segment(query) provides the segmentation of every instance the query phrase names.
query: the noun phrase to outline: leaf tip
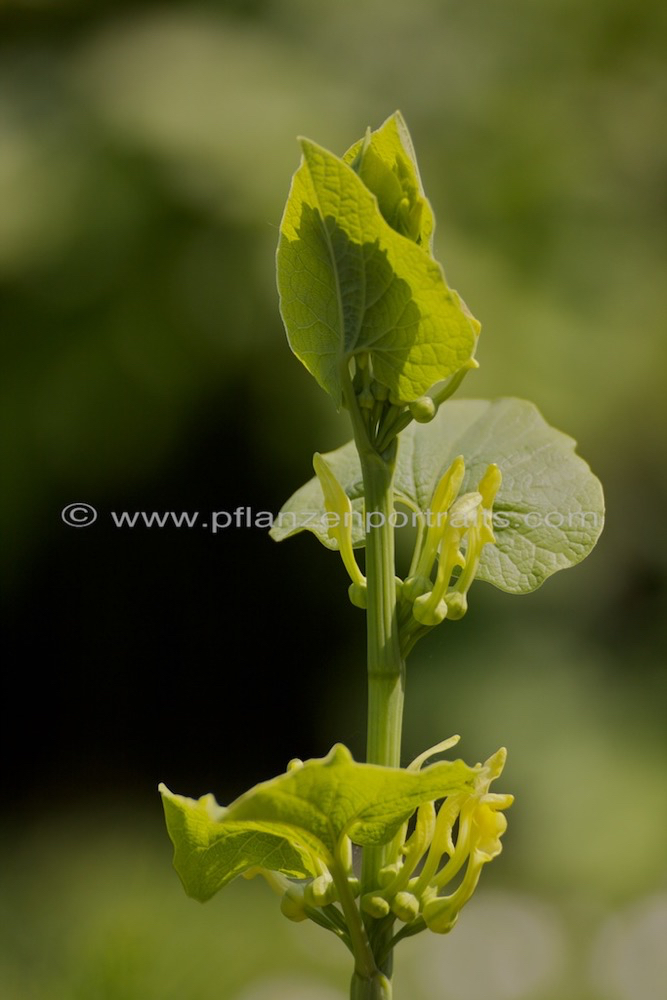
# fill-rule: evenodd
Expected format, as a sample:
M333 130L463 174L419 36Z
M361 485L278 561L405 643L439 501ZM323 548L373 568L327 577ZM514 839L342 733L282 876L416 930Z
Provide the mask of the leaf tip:
M317 144L305 136L300 135L296 137L301 149L304 154L313 149L317 148Z
M332 747L326 759L328 764L336 764L338 765L354 761L352 755L349 749L343 743L335 743Z

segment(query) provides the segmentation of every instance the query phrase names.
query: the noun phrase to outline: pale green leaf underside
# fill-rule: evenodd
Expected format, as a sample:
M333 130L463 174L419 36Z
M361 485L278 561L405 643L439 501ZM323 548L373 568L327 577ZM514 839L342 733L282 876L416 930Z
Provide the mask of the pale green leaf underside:
M478 329L456 293L447 287L440 266L424 248L392 229L379 212L377 200L353 170L342 159L307 140L302 140L303 160L294 177L281 225L281 233L277 256L277 275L281 313L292 350L339 406L342 398L342 371L352 356L371 351L375 378L389 388L392 402L407 402L417 399L436 383L457 371L472 355Z
M575 453L575 440L549 426L531 402L503 397L494 401L462 400L445 402L431 424L410 424L400 437L395 487L396 500L422 513L429 510L435 485L457 454L463 455L467 471L461 492L474 490L488 464L494 462L502 469L502 484L494 506L494 528L497 544L484 547L477 577L511 593L527 593L539 587L552 573L580 562L592 549L603 527L604 505L601 485L584 460ZM278 541L302 530L311 530L330 549L337 546L327 535L322 494L316 479L309 481L289 499L276 519L271 534ZM324 456L358 511L363 510L363 489L359 460L352 442ZM363 518L353 519L353 540L356 547L364 544Z
M461 760L440 762L417 772L355 762L345 747L337 744L325 758L312 760L250 790L225 809L217 806L211 795L195 800L173 794L161 785L168 830L174 846L174 865L189 895L204 901L245 870L260 866L295 878L317 874L312 857L317 856L330 865L341 836L348 835L357 845L378 845L388 842L419 805L471 786L475 771Z

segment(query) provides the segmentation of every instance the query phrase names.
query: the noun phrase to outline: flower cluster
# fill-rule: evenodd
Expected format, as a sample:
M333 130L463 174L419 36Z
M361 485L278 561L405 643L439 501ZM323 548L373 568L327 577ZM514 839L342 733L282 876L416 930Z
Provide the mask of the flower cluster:
M499 468L494 463L488 466L478 485L477 491L458 495L465 475L464 457L458 456L442 476L434 491L425 534L417 548L413 562L415 569L405 581L401 590L402 599L412 603L412 615L421 626L434 627L447 617L451 620L463 617L467 610L467 593L475 577L484 544L495 542L492 527L492 510L495 497L500 487L502 476ZM436 581L430 579L437 559Z
M452 929L462 908L472 895L479 880L482 867L502 851L501 838L507 827L507 821L502 811L513 803L513 795L489 792L490 783L502 773L507 751L502 747L479 768L472 790L457 793L446 798L436 813L435 803L426 803L419 808L413 832L400 847L401 858L381 871L379 889L362 897L361 907L375 917L391 913L408 924L418 921L436 933L446 933ZM465 865L465 871L457 886L449 893L443 893L459 876ZM458 736L434 749L441 750L458 742ZM420 766L427 754L421 756L411 767Z
M465 474L465 464L462 456L457 456L437 483L428 512L421 516L422 526L409 575L404 581L397 579L397 596L411 608L410 626L414 631L415 623L430 629L446 619L459 620L467 611L467 593L475 578L483 548L486 544L495 542L492 526L493 503L502 481L500 469L494 464L489 465L480 480L476 491L459 494ZM353 515L350 499L322 455L315 453L313 464L323 493L325 509L331 519L328 523L328 535L336 544L351 581L349 595L352 603L362 608L366 606L366 580L358 566L354 552L352 538Z
M406 925L400 936L417 932L427 928L436 933L447 933L453 928L463 907L471 897L478 883L483 865L489 862L502 851L501 838L508 826L503 811L513 803L513 795L490 792L490 784L502 773L507 751L502 747L483 764L478 764L472 787L453 793L436 809L435 802L426 802L417 809L414 828L409 835L407 822L389 846L388 855L393 861L380 870L376 887L360 896L360 881L353 871L352 844L346 835L338 846L338 859L344 878L346 896L357 899L361 911L376 919L397 918ZM341 888L321 858L313 857L319 875L311 879L292 880L275 872L257 868L246 871L246 878L261 873L281 896L281 910L290 920L299 921L310 918L334 931L346 941L348 929L344 915L335 904L341 902ZM455 745L460 737L455 736L420 755L407 769L418 771L431 756Z

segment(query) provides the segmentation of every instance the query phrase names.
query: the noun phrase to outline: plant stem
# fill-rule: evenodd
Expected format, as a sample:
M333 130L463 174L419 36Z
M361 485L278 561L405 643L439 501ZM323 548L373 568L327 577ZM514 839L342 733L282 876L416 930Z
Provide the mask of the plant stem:
M355 958L355 977L362 981L366 980L371 981L378 972L374 957L362 919L348 885L344 868L336 856L331 872L346 921L353 953Z
M401 737L405 671L404 659L401 655L398 626L394 552L393 497L394 454L389 461L375 454L372 460L362 457L367 525L366 544L366 572L368 593L367 622L368 683L369 687L367 744L367 762L396 767L400 766Z
M364 485L367 526L366 541L368 697L367 763L395 767L400 766L405 667L399 640L395 569L393 510L393 484L396 450L395 444L388 455L361 456ZM378 887L378 872L387 863L389 846L364 847L362 865L362 894ZM387 921L368 920L368 934L374 954L385 952L382 973L391 974L392 954L386 949ZM358 997L389 997L389 981L383 977L382 981L367 985L367 993L359 992Z
M395 567L393 484L398 442L394 439L386 450L380 453L371 441L368 427L363 421L349 376L343 378L345 400L352 420L355 440L360 459L364 485L366 529L367 633L368 707L366 763L395 767L400 767L405 671L399 636ZM394 920L364 919L371 948L375 957L382 952L382 968L369 978L357 969L351 985L351 1000L391 1000L390 973L393 955L387 945ZM388 846L364 848L362 864L362 894L378 887L378 872L387 861Z
M365 979L359 976L356 972L352 978L350 996L352 1000L391 1000L392 994L391 983L382 973L378 973L371 979Z

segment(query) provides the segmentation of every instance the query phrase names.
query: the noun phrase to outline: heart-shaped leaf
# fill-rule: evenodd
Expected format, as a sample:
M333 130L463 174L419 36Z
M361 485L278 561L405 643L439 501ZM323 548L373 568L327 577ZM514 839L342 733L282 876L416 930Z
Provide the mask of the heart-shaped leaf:
M441 268L426 249L391 226L383 216L377 198L351 166L321 147L303 138L301 165L294 176L282 222L277 258L277 275L281 312L291 349L340 407L343 372L353 356L370 352L374 377L388 388L391 402L404 403L416 400L435 384L459 370L472 355L479 328L456 293L448 288ZM396 192L387 191L390 177L376 178L385 161L374 151L377 168L374 172L386 211L392 214ZM407 227L424 228L415 214L419 192L415 188L412 209L408 205ZM409 176L401 182L409 187Z
M575 453L576 441L548 425L531 402L503 397L494 401L466 400L444 402L431 424L410 424L400 436L395 482L395 501L422 515L427 516L438 480L457 455L464 455L466 474L460 491L474 491L488 465L496 462L502 473L502 483L494 505L495 545L485 545L476 577L511 593L527 593L539 587L552 573L580 562L593 549L604 524L604 503L601 485L585 461ZM327 533L322 494L316 478L303 485L283 507L270 532L277 541L303 530L310 530L329 548L337 547ZM353 441L324 457L346 491L357 514L352 521L353 545L364 545L363 488L360 465Z

